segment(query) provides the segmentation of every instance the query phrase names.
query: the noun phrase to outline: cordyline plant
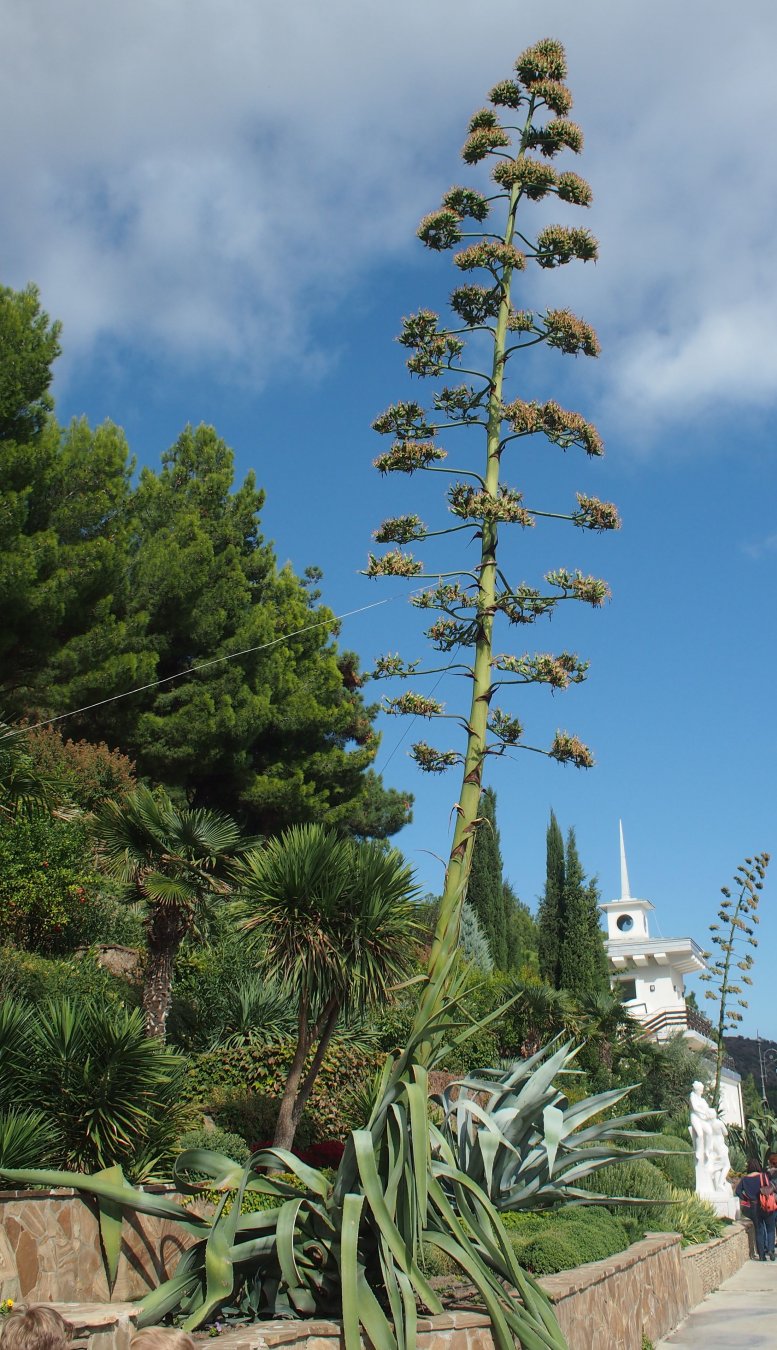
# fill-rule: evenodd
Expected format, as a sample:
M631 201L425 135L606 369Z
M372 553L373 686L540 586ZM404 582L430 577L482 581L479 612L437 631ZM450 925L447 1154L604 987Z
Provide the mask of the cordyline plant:
M526 209L548 196L586 208L592 199L589 185L574 172L557 170L552 162L562 150L581 151L583 133L567 116L572 100L565 82L566 64L562 46L548 39L527 50L516 63L517 77L496 85L486 106L472 116L462 154L467 165L491 164L492 192L456 185L444 194L441 206L423 219L417 234L432 251L454 249L453 263L467 279L451 292L451 323L425 308L405 319L399 342L412 352L406 364L413 375L440 380L428 411L415 401L398 402L375 419L374 430L395 439L374 462L381 473L432 473L449 475L448 508L456 523L432 530L414 513L387 519L374 534L377 541L395 546L381 556L370 555L366 574L435 581L412 597L413 605L438 614L425 634L444 658L443 669L463 673L472 684L469 711L461 720L467 738L464 752L417 742L411 752L422 770L434 773L462 764L463 778L432 959L432 970L458 929L475 836L486 758L519 747L585 768L593 764L592 752L575 736L559 730L549 748L525 745L520 720L493 702L504 686L540 683L559 690L584 680L588 664L572 653L498 654L493 641L497 618L520 628L552 613L562 601L576 600L600 607L610 593L605 581L562 567L550 571L539 588L508 578L497 557L501 527L531 529L540 517L567 520L582 530L616 530L620 523L614 505L578 492L575 508L566 513L540 509L501 476L523 438L541 436L562 450L574 447L595 458L604 452L597 430L581 416L556 404L507 397L507 371L517 354L542 344L566 354L596 356L600 347L592 327L567 309L517 309L512 296L526 268L554 269L575 259L595 260L598 244L586 228L550 223L532 237ZM461 531L479 543L479 559L472 569L428 569L403 545ZM385 702L386 712L432 719L449 716L438 699L409 690ZM412 679L440 672L391 654L378 659L372 678ZM487 370L463 367L464 339L476 335L478 352L488 348ZM466 437L460 467L450 467L440 438ZM451 375L468 377L465 383L449 383ZM477 458L465 452L474 439Z
M738 1008L748 1008L742 985L752 986L750 971L755 961L752 952L758 945L754 930L760 921L757 911L761 892L770 859L769 853L763 852L753 857L746 857L736 870L733 879L734 892L727 885L721 888L722 898L717 915L717 922L710 925L711 943L719 949L716 958L700 978L712 986L705 991L705 998L718 1003L716 1070L713 1098L715 1109L720 1105L721 1078L725 1051L725 1035L736 1030L743 1017ZM711 958L712 952L704 952L705 958Z
M592 456L602 454L599 436L582 417L555 404L503 400L504 370L517 349L542 342L566 352L597 353L593 330L564 309L535 314L512 307L513 277L532 260L542 269L596 256L596 245L588 230L548 225L530 243L518 211L549 194L585 206L591 192L575 174L555 171L550 161L563 149L580 150L582 134L566 117L571 103L563 47L547 39L528 49L515 63L515 75L492 89L489 106L473 117L463 153L467 164L493 159L496 191L490 198L471 188L453 188L419 231L430 248L447 248L469 239L454 261L465 272L480 270L488 283L458 287L451 302L462 327L444 328L425 310L406 321L402 341L412 349L411 371L434 376L455 369L476 382L439 389L433 416L414 403L400 403L378 418L377 429L396 438L377 466L385 472L439 471L446 454L435 438L444 427L477 430L486 443L482 470L455 470L448 503L462 530L474 531L481 543L481 560L473 572L432 573L437 585L415 598L421 608L440 611L429 636L441 652L472 652L464 667L473 684L465 754L416 745L414 755L431 772L463 760L464 776L445 891L427 973L417 978L418 1002L406 1045L383 1065L366 1126L350 1134L334 1181L281 1148L261 1149L244 1167L206 1150L181 1155L175 1177L184 1189L199 1186L186 1179L196 1172L225 1193L212 1220L203 1220L159 1197L143 1196L117 1177L77 1178L64 1174L3 1172L17 1184L72 1185L99 1198L106 1251L117 1259L115 1215L123 1207L175 1217L197 1237L170 1280L142 1301L141 1324L175 1314L192 1330L231 1308L246 1316L341 1314L347 1350L359 1350L362 1335L378 1350L410 1350L415 1345L418 1304L437 1314L443 1307L420 1267L423 1244L433 1245L454 1260L489 1313L496 1350L564 1350L565 1341L545 1293L519 1265L487 1189L467 1172L444 1133L429 1129L427 1075L503 1010L475 1023L466 1015L467 978L459 959L457 942L486 756L522 743L519 722L491 705L499 684L541 682L560 689L585 677L585 663L571 655L495 656L492 631L497 614L518 625L532 622L566 598L601 605L608 593L604 582L562 568L548 574L545 590L510 583L496 562L499 524L530 526L543 514L498 478L503 453L515 439L540 433L563 449L576 445ZM557 1127L558 1096L550 1086L512 1104L540 1153L539 1171L550 1186L561 1144ZM613 506L581 495L568 519L581 528L612 529L619 523ZM494 347L490 375L461 370L462 333L483 333ZM422 566L400 547L370 561L369 575L423 576ZM399 546L430 533L414 515L384 524L377 537ZM547 754L585 767L591 754L575 737L559 731ZM431 698L409 692L395 702L394 710L428 717L443 711ZM255 1190L272 1198L272 1210L243 1213L243 1196ZM466 220L482 226L492 211L505 212L500 234L464 230ZM406 676L415 672L397 657L385 657L376 674ZM296 1187L267 1172L280 1167L294 1174ZM581 1107L561 1131L583 1121Z

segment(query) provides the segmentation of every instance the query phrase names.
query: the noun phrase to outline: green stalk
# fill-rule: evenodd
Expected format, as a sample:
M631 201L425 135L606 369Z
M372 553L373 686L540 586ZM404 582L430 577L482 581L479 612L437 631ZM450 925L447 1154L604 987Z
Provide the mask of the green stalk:
M738 931L736 920L738 920L747 889L743 886L731 920L726 944L725 959L720 990L720 1009L717 1035L716 1072L713 1096L713 1105L716 1111L720 1108L720 1092L723 1062L725 1052L724 1035L725 1029L730 965L734 949L735 938Z
M479 627L472 674L472 693L461 791L456 807L456 821L442 898L429 963L429 977L432 982L445 965L458 941L462 908L465 899L478 818L486 744L488 711L492 694L493 625L496 593L496 559L498 540L498 522L483 520L478 589L478 607ZM502 296L494 334L492 371L488 410L485 491L495 499L498 495L502 422L502 398L513 267L506 266L502 275ZM503 243L509 245L513 242L520 191L518 185L512 185ZM521 139L519 154L524 151L526 133L531 124L534 108L532 99Z

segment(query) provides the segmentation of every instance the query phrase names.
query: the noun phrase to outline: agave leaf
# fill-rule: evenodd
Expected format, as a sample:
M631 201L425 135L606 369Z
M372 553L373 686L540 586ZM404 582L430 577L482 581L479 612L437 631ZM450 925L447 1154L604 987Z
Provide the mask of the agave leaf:
M147 1194L125 1182L121 1185L102 1179L100 1172L92 1176L79 1173L62 1171L0 1169L0 1175L23 1187L70 1188L113 1201L127 1208L158 1217L173 1219L187 1231L199 1237L210 1228L210 1221L199 1217L165 1197Z
M183 1151L175 1159L173 1167L173 1176L177 1186L183 1191L195 1194L202 1190L203 1182L192 1182L187 1180L185 1172L203 1173L210 1179L208 1189L225 1190L235 1190L239 1185L245 1166L222 1154L211 1150L198 1148Z
M294 1301L294 1291L302 1286L302 1277L295 1257L294 1242L297 1217L305 1197L300 1196L295 1200L289 1200L278 1211L276 1230L276 1240L278 1257L282 1275L293 1303Z
M608 1109L619 1101L632 1090L633 1085L625 1088L606 1091L584 1099L568 1108L565 1114L566 1128L565 1133L569 1133L575 1129L593 1116Z
M407 1097L410 1116L410 1128L409 1137L412 1142L413 1164L416 1191L415 1210L421 1224L426 1214L428 1205L429 1147L428 1118L427 1104L428 1100L428 1073L422 1066L413 1065L414 1082L407 1087Z
M564 1133L564 1125L565 1121L564 1112L553 1106L547 1106L543 1112L543 1123L545 1135L545 1145L547 1156L549 1173L552 1177L559 1144Z
M318 1170L304 1163L292 1153L284 1149L272 1147L260 1150L253 1155L249 1161L249 1168L254 1169L261 1166L276 1166L281 1163L284 1171L294 1173L306 1188L322 1198L326 1198L331 1193L332 1183ZM287 1188L287 1192L294 1194L293 1188Z
M204 1263L204 1240L185 1253L179 1262L176 1273L156 1289L145 1295L138 1306L137 1325L139 1329L155 1324L178 1307L183 1297L189 1292L195 1291L200 1282L200 1275L194 1268L196 1256Z
M340 1236L340 1246L338 1255L341 1283L342 1321L346 1350L361 1350L361 1323L360 1319L357 1276L358 1268L358 1244L360 1219L366 1196L362 1194L347 1194L343 1202L343 1217Z
M367 1130L353 1131L353 1138L361 1180L366 1198L378 1226L381 1238L386 1244L400 1269L409 1275L416 1291L431 1311L442 1312L442 1304L419 1269L400 1232L397 1228L385 1202L374 1156L371 1135Z
M121 1252L123 1223L123 1210L118 1202L103 1197L98 1200L98 1217L101 1241L104 1255L109 1292L112 1293L116 1280ZM117 1165L104 1170L94 1175L122 1187L125 1181L121 1166Z

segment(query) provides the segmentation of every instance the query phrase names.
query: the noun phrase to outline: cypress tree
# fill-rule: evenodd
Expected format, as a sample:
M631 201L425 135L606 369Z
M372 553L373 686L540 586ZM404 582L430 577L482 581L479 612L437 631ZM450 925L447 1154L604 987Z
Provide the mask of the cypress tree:
M546 837L546 882L538 913L538 941L540 974L545 982L556 988L561 988L560 952L565 883L565 861L563 837L555 815L552 810Z
M528 907L518 897L509 881L503 881L503 900L506 923L507 953L507 971L519 973L527 966L536 972L538 966L538 933L537 924Z
M481 796L479 813L481 818L476 837L467 892L467 901L472 908L487 939L495 966L502 970L507 969L508 956L506 919L503 892L503 867L499 837L496 821L496 793L489 787Z
M607 990L609 986L602 930L600 926L598 908L598 890L593 880L587 883L577 849L575 830L570 828L567 840L560 935L561 939L559 958L559 987L576 994Z

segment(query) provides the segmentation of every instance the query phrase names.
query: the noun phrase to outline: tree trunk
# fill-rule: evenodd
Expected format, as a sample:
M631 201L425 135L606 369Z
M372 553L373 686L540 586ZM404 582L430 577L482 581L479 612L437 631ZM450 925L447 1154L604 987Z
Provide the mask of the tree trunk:
M166 1041L166 1024L170 1008L174 960L186 930L185 916L172 907L156 908L147 924L148 952L142 1002L147 1036Z
M298 1022L298 1042L283 1092L273 1140L273 1147L291 1150L302 1113L314 1084L337 1022L340 1010L338 1001L333 997L328 1003L314 1026L309 1026L307 1005L303 1002L300 1007ZM317 1046L311 1066L303 1078L304 1065L311 1049L317 1042Z

